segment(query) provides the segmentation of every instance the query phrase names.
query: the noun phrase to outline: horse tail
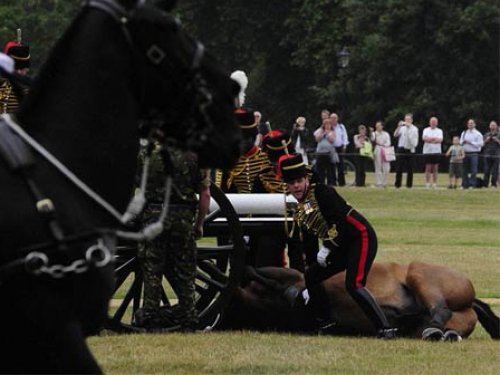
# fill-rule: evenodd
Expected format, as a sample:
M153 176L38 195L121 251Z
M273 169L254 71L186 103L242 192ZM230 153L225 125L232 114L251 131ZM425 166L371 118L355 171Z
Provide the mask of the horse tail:
M472 306L478 317L479 321L484 328L490 335L492 339L500 339L500 318L493 312L491 308L488 304L477 299L475 299Z

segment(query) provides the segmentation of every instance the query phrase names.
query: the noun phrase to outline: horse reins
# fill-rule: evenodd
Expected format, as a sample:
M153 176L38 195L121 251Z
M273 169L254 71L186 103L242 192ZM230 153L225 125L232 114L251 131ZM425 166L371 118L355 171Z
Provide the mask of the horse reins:
M199 113L202 117L205 124L204 133L198 130L197 134L198 140L191 140L191 146L198 146L195 142L201 143L206 141L207 138L206 133L214 130L215 126L207 111L213 102L213 98L207 87L206 82L200 73L200 69L206 52L203 44L198 41L192 41L195 45L193 56L188 70L189 76L188 83L183 92L177 95L176 103L181 103L186 102L186 98L193 90L195 99L187 102L194 102L190 109L193 113L196 106ZM136 44L128 28L129 19L133 16L133 11L146 3L145 0L140 0L136 6L131 11L127 11L124 7L112 0L84 0L83 7L91 8L99 10L110 16L119 26L134 56L145 56L150 63L154 66L160 68L165 61L168 62L166 58L168 54L157 43L142 43ZM189 111L185 111L183 119L178 120L181 124L189 117ZM175 24L180 25L179 21L175 19ZM180 107L180 105L174 105L171 107ZM175 73L168 72L171 76Z
M100 268L107 266L112 261L112 252L106 244L105 237L114 236L139 241L152 239L161 233L163 229L163 222L167 214L172 182L170 177L166 177L164 202L162 211L157 221L149 225L140 232L133 232L104 229L97 229L90 232L70 236L66 236L56 218L56 212L52 200L43 195L37 184L31 176L29 170L33 163L31 155L24 145L28 145L53 166L79 189L121 224L125 224L141 212L145 202L144 193L148 177L149 158L150 152L146 153L144 168L141 176L140 193L133 197L127 208L126 212L122 214L78 177L46 149L26 132L13 120L9 114L3 114L0 119L1 126L6 137L0 147L0 153L7 162L11 170L19 172L26 182L32 195L35 199L37 211L48 226L54 242L35 245L20 251L24 256L11 261L0 266L0 285L11 276L23 272L36 276L45 275L54 278L61 278L69 274L79 274L85 272L91 267ZM133 46L132 39L128 30L124 25L127 21L125 9L113 1L107 0L91 0L86 2L87 6L102 10L119 23L129 44ZM83 257L79 253L75 255L67 245L98 237L97 241L86 249ZM63 249L66 258L77 258L67 265L61 264L49 264L49 253L60 254ZM201 61L201 56L196 55L196 65ZM19 138L25 143L20 143Z

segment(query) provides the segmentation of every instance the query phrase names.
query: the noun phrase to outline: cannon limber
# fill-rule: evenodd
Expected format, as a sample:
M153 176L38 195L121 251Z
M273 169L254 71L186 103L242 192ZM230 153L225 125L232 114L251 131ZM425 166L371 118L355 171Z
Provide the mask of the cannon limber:
M243 275L247 248L244 236L270 232L283 231L286 218L284 195L280 194L225 194L212 183L211 190L212 199L204 227L204 239L198 242L198 267L196 279L197 305L200 329L212 325L230 300ZM115 293L111 305L108 320L105 328L118 332L127 332L136 331L131 322L133 314L141 305L143 286L142 272L137 257L137 243L125 243L118 247L115 261L116 283ZM171 285L164 282L163 305L174 305L177 299ZM287 196L287 206L294 204L293 198ZM181 327L174 326L167 329L174 331Z

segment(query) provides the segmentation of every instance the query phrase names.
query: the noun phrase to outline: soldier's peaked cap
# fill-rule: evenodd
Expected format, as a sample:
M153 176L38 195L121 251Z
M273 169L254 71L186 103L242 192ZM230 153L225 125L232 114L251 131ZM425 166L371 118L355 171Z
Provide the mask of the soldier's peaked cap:
M5 44L4 49L4 53L8 55L14 59L15 65L15 69L19 69L28 68L30 65L30 50L29 46L15 41L10 41Z
M288 183L292 181L307 176L306 166L304 162L301 154L290 154L281 156L278 162L279 168L279 173L284 182Z
M242 131L244 137L252 136L254 137L257 135L258 131L257 125L255 120L254 113L253 109L246 107L242 107L237 109L236 109L234 113L237 121Z

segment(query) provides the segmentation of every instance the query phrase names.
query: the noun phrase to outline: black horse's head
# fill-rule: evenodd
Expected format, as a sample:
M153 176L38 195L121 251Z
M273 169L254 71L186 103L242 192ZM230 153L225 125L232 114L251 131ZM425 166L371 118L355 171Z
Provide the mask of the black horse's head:
M234 164L239 156L240 133L234 118L234 99L239 88L229 75L212 56L208 54L202 44L194 40L182 29L178 20L167 13L175 3L174 0L158 1L156 5L139 0L124 0L120 2L112 0L91 0L94 4L101 3L112 7L117 4L125 10L122 14L118 13L118 18L133 49L137 62L137 79L138 91L142 104L142 115L147 130L149 125L160 127L165 136L176 141L180 146L188 148L198 154L201 166L226 168Z

